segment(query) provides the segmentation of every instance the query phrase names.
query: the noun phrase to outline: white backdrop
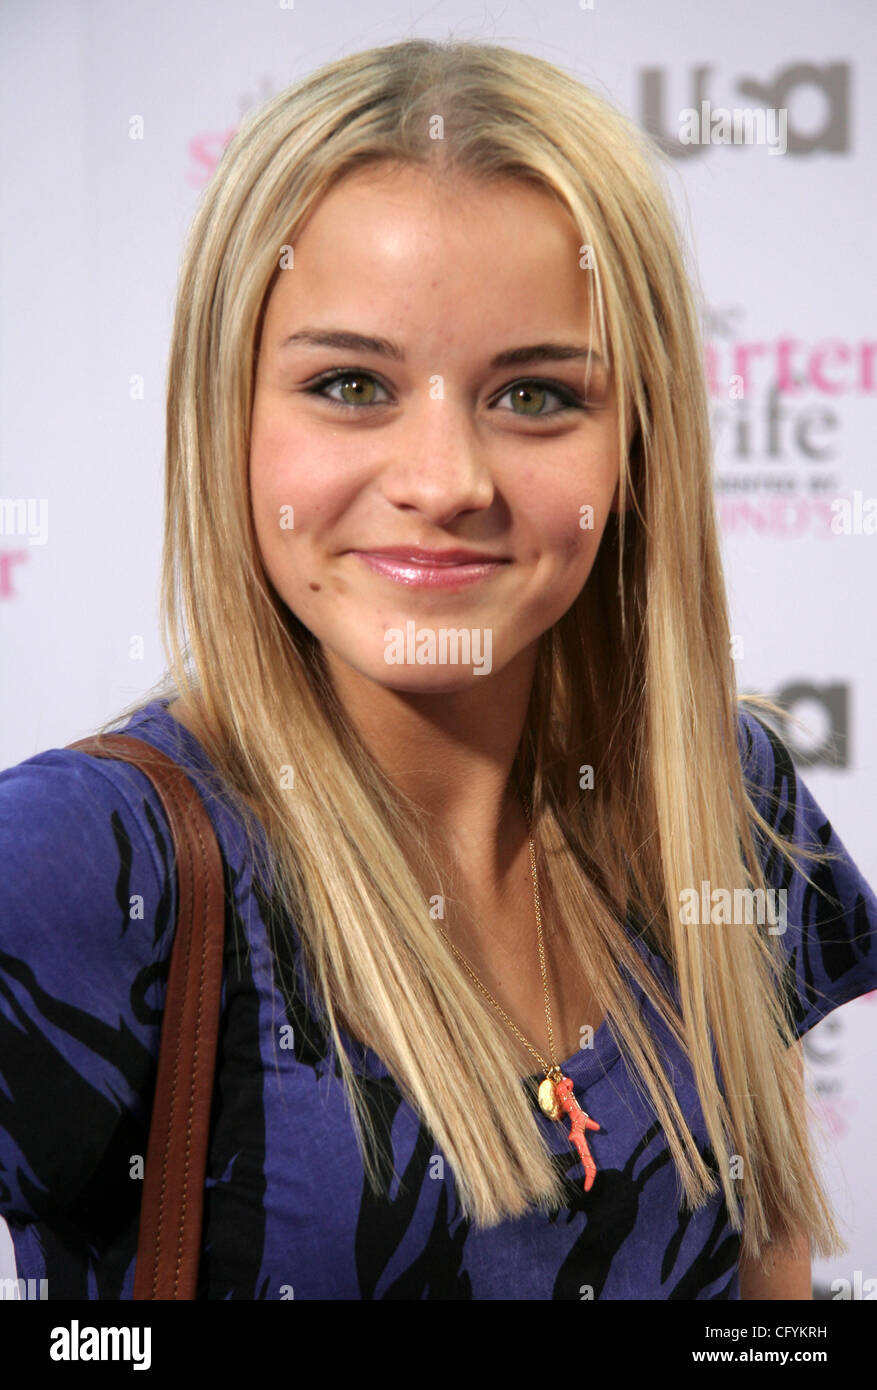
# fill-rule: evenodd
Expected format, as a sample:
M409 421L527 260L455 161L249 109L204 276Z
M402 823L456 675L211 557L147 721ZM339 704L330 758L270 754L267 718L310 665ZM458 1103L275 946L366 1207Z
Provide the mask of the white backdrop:
M657 6L648 0L530 3L357 4L349 0L154 0L148 7L114 0L6 0L1 12L0 160L3 215L0 225L0 499L31 499L29 515L6 510L0 520L0 648L5 656L0 767L82 736L150 686L163 669L157 618L163 443L163 389L177 271L184 233L222 147L247 110L332 58L410 36L467 38L520 48L566 67L672 145L674 194L684 217L708 311L718 490L742 689L784 695L811 727L807 738L788 731L807 782L871 884L877 883L873 785L877 762L874 606L877 538L866 529L875 498L873 448L877 386L877 287L873 271L877 14L870 0L802 0L790 11L784 0ZM877 1223L871 1178L877 1108L871 1080L876 1060L877 994L839 1009L807 1037L808 1084L831 1137L824 1169L850 1244L846 1256L814 1265L815 1296L830 1299L877 1276ZM719 107L787 109L785 153L758 142L680 144L680 111ZM850 534L832 530L832 501L852 499ZM0 1277L15 1270L0 1221ZM144 139L130 139L131 118L140 116Z

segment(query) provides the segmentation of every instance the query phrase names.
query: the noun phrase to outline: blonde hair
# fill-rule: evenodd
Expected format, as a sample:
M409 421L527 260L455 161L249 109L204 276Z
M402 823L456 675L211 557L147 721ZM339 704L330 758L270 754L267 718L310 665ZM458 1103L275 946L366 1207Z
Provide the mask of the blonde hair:
M534 56L494 46L415 39L356 54L321 68L260 108L232 138L194 220L182 267L169 368L162 618L169 673L163 686L199 702L202 743L249 830L254 858L266 842L275 965L284 951L284 921L295 920L348 1093L369 1182L380 1186L377 1141L340 1028L377 1051L451 1163L465 1214L481 1226L563 1203L563 1189L538 1128L508 1032L442 942L429 913L429 896L444 890L420 810L386 779L346 720L325 671L318 642L276 595L259 557L248 495L248 455L255 366L264 311L283 255L323 196L346 173L388 162L477 182L524 179L561 201L593 257L591 307L618 387L621 514L607 526L590 578L569 611L542 638L530 704L513 774L531 797L547 919L569 924L565 948L588 980L634 1077L664 1130L686 1203L699 1207L720 1190L749 1257L804 1230L823 1255L839 1248L831 1211L813 1172L805 1112L800 1111L779 940L745 925L705 933L680 923L680 890L702 882L765 887L752 830L785 847L749 797L737 743L737 694L712 494L710 433L699 316L654 145L631 121L564 71ZM692 1065L713 1157L700 1153L621 966L643 987ZM679 1010L636 950L624 926L629 908L679 981ZM581 795L580 765L594 766L595 788ZM280 768L295 768L294 793L283 788ZM435 115L444 118L443 140L429 138ZM742 1158L744 1181L732 1177L731 1156ZM412 866L431 865L426 882Z

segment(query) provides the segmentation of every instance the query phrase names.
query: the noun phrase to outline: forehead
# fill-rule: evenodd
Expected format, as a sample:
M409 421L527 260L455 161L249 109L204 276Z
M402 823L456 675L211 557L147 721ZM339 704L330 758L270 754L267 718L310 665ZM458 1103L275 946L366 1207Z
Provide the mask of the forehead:
M439 173L417 167L382 164L345 175L324 194L294 238L294 274L277 274L272 300L275 310L311 312L318 305L339 311L352 301L361 307L389 313L430 297L433 312L451 321L507 306L507 315L581 324L589 306L589 274L581 265L579 233L569 212L553 194L520 178L479 183L446 170Z

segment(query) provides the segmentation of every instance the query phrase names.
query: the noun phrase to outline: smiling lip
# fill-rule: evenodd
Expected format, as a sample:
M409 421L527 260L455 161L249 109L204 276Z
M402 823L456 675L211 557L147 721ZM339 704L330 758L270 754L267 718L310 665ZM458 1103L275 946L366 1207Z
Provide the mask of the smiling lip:
M496 572L503 565L509 563L507 558L479 552L454 549L436 551L398 547L388 547L380 551L351 551L372 570L396 582L416 587L431 587L456 588L476 581Z

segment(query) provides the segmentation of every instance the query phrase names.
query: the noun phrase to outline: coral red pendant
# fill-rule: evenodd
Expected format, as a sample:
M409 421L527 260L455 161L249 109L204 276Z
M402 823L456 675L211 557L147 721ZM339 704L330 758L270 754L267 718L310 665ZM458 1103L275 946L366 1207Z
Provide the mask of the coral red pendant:
M588 1193L596 1177L597 1168L586 1141L586 1130L600 1130L600 1125L581 1109L574 1095L573 1080L562 1074L558 1068L552 1068L539 1086L538 1097L540 1108L551 1120L559 1120L564 1113L570 1121L569 1138L579 1155L585 1174L584 1191Z

